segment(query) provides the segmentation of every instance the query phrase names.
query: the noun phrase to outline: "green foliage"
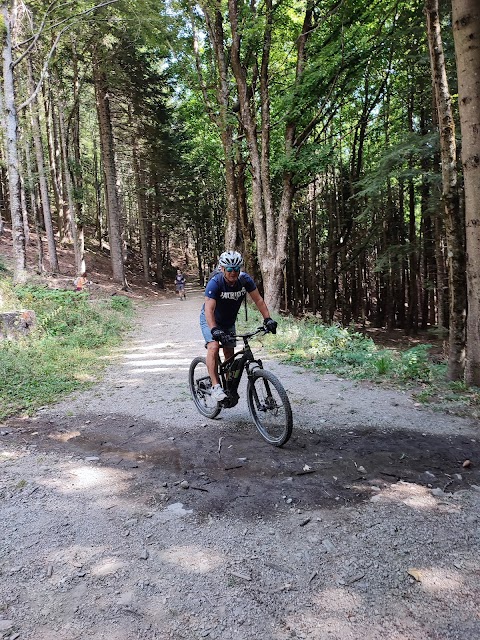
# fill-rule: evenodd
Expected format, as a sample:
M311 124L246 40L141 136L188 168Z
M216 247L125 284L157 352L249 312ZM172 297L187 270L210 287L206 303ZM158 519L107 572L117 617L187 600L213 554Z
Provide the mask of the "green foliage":
M377 372L379 376L385 375L392 371L393 367L393 362L389 353L383 353L378 356L374 362L374 366L376 367Z
M429 345L419 345L401 354L400 359L400 376L406 380L414 380L424 382L429 382L432 377L432 371L427 358L427 354L429 349Z
M108 354L112 347L117 344L128 325L128 318L133 312L130 300L124 297L118 296L105 300L92 301L87 294L27 286L10 289L10 302L16 299L18 307L34 309L38 320L38 328L30 337L15 341L5 341L0 346L0 379L5 382L0 389L0 419L20 413L30 413L42 405L57 400L64 395L94 382L96 376L105 361L102 357Z
M123 296L116 296L111 298L111 308L116 311L124 311L129 312L131 309L131 301L127 298Z
M4 273L0 273L0 312L5 312L14 309L17 301L17 299L12 289L11 282L9 278L2 277Z
M399 352L393 349L378 348L371 339L354 330L345 328L336 324L324 325L312 319L297 321L282 318L277 336L272 336L267 344L278 353L282 353L286 361L298 363L318 370L324 373L334 373L355 379L394 380L400 383L411 382L416 383L431 382L436 376L434 369L428 360L429 345L421 345L404 352Z

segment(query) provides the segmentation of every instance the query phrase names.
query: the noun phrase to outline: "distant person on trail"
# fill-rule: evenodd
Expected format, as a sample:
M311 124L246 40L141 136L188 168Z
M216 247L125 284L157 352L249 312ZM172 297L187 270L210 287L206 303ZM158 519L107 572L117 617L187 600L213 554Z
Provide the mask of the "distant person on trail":
M182 298L185 299L185 285L186 281L185 277L180 269L177 269L177 273L175 277L175 284L176 294L179 298L181 300Z
M90 284L87 277L87 273L85 272L84 272L74 280L74 282L75 290L79 292L83 291L86 286Z
M217 370L220 344L221 342L225 359L229 358L233 355L236 342L230 335L236 332L235 323L242 302L248 292L264 319L265 328L272 333L276 333L277 323L271 318L267 306L259 292L254 281L248 273L240 271L243 261L241 254L235 251L225 251L219 258L219 271L208 281L205 291L205 302L200 313L200 324L207 348L206 364L212 383L212 396L218 403L227 397L221 386Z

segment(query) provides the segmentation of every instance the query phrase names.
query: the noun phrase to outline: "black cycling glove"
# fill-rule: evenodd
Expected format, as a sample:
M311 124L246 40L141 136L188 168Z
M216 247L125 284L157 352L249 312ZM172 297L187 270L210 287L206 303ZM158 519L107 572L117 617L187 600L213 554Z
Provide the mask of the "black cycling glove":
M264 323L265 329L269 332L273 334L276 334L278 323L271 318L265 318Z
M220 342L224 342L226 338L226 334L222 330L217 327L213 327L211 330L212 336L214 340Z

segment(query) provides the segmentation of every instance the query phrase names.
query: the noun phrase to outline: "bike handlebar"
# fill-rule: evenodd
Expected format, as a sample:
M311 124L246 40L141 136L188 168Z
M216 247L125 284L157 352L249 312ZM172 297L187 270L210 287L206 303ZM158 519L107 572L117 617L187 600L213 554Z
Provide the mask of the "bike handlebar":
M233 338L237 338L248 339L257 335L261 333L265 334L270 332L262 325L252 332L244 334L228 334Z

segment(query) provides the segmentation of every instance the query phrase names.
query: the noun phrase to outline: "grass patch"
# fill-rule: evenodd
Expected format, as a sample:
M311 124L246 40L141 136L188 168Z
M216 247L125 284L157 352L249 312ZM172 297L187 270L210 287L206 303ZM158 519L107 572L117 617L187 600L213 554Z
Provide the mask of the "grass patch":
M377 380L381 379L396 380L403 383L410 381L417 383L431 382L439 377L439 368L430 363L428 357L429 345L420 345L405 351L401 351L377 346L372 339L348 328L335 324L325 325L315 320L299 320L281 317L277 334L268 336L265 341L265 346L280 356L283 361L314 368L323 373L333 373L353 379L366 379ZM261 318L252 311L250 324L261 323Z
M103 300L90 300L88 294L30 286L13 287L8 279L0 278L0 311L10 309L32 309L36 313L38 325L35 331L27 338L3 341L0 346L0 421L12 415L30 414L43 405L56 401L66 394L91 385L107 362L106 357L121 340L123 334L129 325L129 318L134 314L130 300L119 295Z

